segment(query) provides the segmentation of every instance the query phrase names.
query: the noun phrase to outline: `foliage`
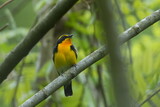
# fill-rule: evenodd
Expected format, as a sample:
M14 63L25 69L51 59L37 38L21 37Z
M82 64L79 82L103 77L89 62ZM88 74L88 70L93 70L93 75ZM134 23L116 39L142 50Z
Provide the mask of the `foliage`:
M143 32L137 37L130 41L131 45L131 57L132 61L129 61L130 56L129 55L128 46L122 46L122 52L125 60L126 67L128 67L130 88L133 95L133 102L139 104L155 91L160 88L160 75L159 71L160 67L160 43L160 31L159 29L160 25L160 21ZM102 88L104 89L106 100L107 98L107 104L114 107L114 96L110 74L108 72L109 59L107 55L107 57L99 61L95 64L87 69L77 77L73 81L73 87L74 93L73 97L65 98L63 92L63 88L60 89L55 93L47 99L39 104L38 107L48 106L59 107L63 106L68 107L98 107L104 107L104 98L102 92ZM0 101L1 107L5 107L16 106L21 104L27 99L40 89L41 89L52 80L56 75L52 60L47 60L38 73L36 70L36 66L38 59L41 47L41 43L38 43L24 60L24 66L21 61L16 67L4 82L0 86ZM5 56L20 42L30 29L34 22L36 15L39 15L39 12L44 10L48 5L48 8L52 7L58 0L33 0L25 3L18 1L9 4L4 8L0 9L0 27L9 22L9 27L0 32L0 63L4 60ZM102 45L105 41L103 37L103 32L101 28L101 24L98 19L100 19L96 13L96 6L94 5L94 1L90 0L85 1L81 1L76 4L75 7L64 16L65 21L63 23L66 29L70 29L68 33L72 33L75 35L73 41L76 46L78 50L78 61L82 59L96 49ZM150 1L148 0L142 1L136 0L132 1L128 0L122 0L119 5L124 16L124 20L126 24L126 28L130 27L143 18L150 14L154 11L159 8L159 0L154 0ZM116 20L116 25L120 33L124 31L124 27L122 25L122 19L119 14L115 2L113 2L114 6L113 10L115 14ZM159 99L159 94L156 95L148 101L142 106L147 107L156 105L160 105ZM14 11L16 3L20 9L19 11ZM52 36L55 40L57 35ZM17 86L18 89L17 92L15 91ZM1 4L6 0L2 0ZM100 82L100 78L102 79L102 83ZM101 83L103 87L99 87ZM20 78L19 83L18 78ZM45 12L47 13L48 9ZM21 71L21 67L23 68ZM20 73L22 70L22 74ZM99 75L98 70L100 73Z

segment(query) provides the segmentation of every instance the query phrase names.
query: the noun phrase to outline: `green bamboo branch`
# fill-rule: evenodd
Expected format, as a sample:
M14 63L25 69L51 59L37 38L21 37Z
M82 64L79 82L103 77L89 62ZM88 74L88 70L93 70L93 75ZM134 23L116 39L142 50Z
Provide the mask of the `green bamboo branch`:
M5 80L8 75L13 69L29 52L43 36L49 31L64 14L79 0L60 0L50 11L39 23L34 26L26 36L8 55L5 59L0 66L0 83L1 83Z
M123 62L122 59L119 42L117 32L117 27L116 27L114 22L115 22L113 14L114 13L112 9L112 5L111 1L107 0L100 0L96 2L99 7L99 16L100 16L103 27L103 30L106 31L104 35L106 36L106 45L108 45L110 60L110 68L109 70L110 72L113 85L114 96L115 98L116 103L115 106L118 107L131 107L130 95L129 90L129 86L127 82L128 82L126 73L127 67L125 67ZM105 14L104 12L105 10Z
M101 59L108 54L108 48L106 46L102 46L102 47L98 49L80 61L77 65L72 67L63 74L58 77L41 90L35 94L30 98L23 103L20 107L31 107L35 106L40 103L40 102L44 100L59 88L65 84L65 83L69 81L75 77L85 69L96 62ZM143 19L132 27L128 29L120 35L117 37L119 37L118 39L120 43L121 44L122 44L127 41L136 36L141 32L153 24L160 20L160 10L158 10L154 12L154 13L147 17Z

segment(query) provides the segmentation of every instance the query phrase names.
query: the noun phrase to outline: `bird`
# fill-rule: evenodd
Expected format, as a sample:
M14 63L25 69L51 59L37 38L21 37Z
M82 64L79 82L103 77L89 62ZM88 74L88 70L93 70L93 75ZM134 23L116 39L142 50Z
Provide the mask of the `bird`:
M72 39L73 35L71 34L64 34L59 37L53 50L53 61L56 69L59 75L63 74L65 71L71 67L76 65L77 59L77 51L73 44L72 43ZM72 81L68 81L70 82L65 83L64 88L64 93L66 97L71 96L73 95L72 86Z

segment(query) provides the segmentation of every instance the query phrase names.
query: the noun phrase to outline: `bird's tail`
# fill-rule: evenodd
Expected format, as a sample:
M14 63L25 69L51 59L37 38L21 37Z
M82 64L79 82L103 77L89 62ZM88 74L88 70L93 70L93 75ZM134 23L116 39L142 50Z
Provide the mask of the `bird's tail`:
M64 91L66 98L68 96L72 96L73 93L72 88L72 82L70 81L64 85Z

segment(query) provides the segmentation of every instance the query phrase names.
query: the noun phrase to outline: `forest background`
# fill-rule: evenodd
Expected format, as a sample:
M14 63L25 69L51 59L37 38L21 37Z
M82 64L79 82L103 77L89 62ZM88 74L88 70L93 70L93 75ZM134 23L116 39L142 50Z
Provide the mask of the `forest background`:
M23 103L38 91L42 89L53 80L59 76L55 70L52 58L53 48L58 37L62 34L74 34L73 41L78 51L78 62L97 49L103 46L106 42L104 30L101 21L102 14L98 12L101 10L95 0L81 0L76 3L56 24L32 49L29 53L12 71L7 78L0 86L0 101L1 107L16 107ZM154 107L158 107L160 104L160 94L158 93L160 90L160 31L160 22L157 22L120 47L123 61L127 76L126 80L128 85L119 80L119 85L121 86L126 85L131 96L129 100L131 101L133 106ZM113 80L118 78L113 78L110 72L110 60L109 56L107 56L90 66L77 76L73 81L73 86L74 96L65 98L63 91L63 88L60 88L45 100L36 106L38 107L110 107L116 107L116 101L115 88ZM2 63L6 57L28 33L36 23L41 22L45 16L49 13L50 9L54 7L57 4L58 0L13 0L0 9L0 63ZM119 35L127 29L159 9L160 1L158 0L112 0L112 14L114 14L114 25L117 36ZM1 0L0 2L0 6L7 1L5 0ZM104 14L109 14L103 11Z

